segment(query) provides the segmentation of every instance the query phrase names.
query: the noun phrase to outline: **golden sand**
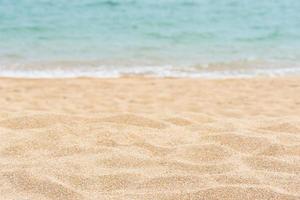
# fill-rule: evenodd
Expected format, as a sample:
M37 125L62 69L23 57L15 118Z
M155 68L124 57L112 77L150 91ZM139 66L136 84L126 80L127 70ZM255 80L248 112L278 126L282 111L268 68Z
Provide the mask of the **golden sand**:
M300 78L265 78L214 80L129 77L113 79L88 79L90 78L40 80L0 78L0 199L105 199L152 199L217 199L221 200L236 199L300 199Z

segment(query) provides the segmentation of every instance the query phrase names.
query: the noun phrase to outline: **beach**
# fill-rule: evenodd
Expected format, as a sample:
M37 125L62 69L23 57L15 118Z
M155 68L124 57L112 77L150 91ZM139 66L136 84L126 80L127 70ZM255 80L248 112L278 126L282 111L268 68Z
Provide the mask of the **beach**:
M126 199L215 199L225 200L236 199L300 199L300 78L290 76L273 78L267 77L214 79L194 78L155 78L136 76L118 78L81 78L47 79L0 78L0 199Z
M17 2L9 0L0 1L0 200L193 200L300 200L300 0L275 1L201 0L170 0L164 1L142 0L70 0L50 1L21 0Z

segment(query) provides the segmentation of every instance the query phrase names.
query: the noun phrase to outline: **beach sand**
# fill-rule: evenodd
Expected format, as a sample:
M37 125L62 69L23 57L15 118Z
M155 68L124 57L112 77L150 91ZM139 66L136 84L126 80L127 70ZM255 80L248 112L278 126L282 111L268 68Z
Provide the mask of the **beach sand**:
M10 200L37 199L126 199L130 200L151 199L218 199L222 200L235 199L300 199L300 77L209 80L202 79L149 78L136 77L126 77L113 79L80 78L72 79L22 79L0 78L0 199Z

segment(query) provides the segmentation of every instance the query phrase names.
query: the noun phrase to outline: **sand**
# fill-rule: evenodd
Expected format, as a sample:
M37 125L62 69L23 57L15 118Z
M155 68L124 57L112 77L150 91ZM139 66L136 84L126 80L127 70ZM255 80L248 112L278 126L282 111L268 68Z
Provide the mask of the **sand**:
M300 199L300 77L214 80L159 78L125 77L113 79L92 79L88 78L66 79L22 79L0 78L0 199L10 200L14 199L126 199L130 200L139 199L215 199L225 200L234 199Z

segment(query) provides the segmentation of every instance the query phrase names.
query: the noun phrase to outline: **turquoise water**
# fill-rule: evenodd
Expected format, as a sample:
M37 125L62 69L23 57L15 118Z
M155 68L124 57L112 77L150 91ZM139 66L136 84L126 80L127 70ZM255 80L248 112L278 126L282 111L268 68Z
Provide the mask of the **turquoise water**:
M147 0L20 0L0 0L0 75L25 76L114 76L125 74L145 74L167 76L192 76L277 74L296 73L300 72L300 0L164 0L159 1Z

